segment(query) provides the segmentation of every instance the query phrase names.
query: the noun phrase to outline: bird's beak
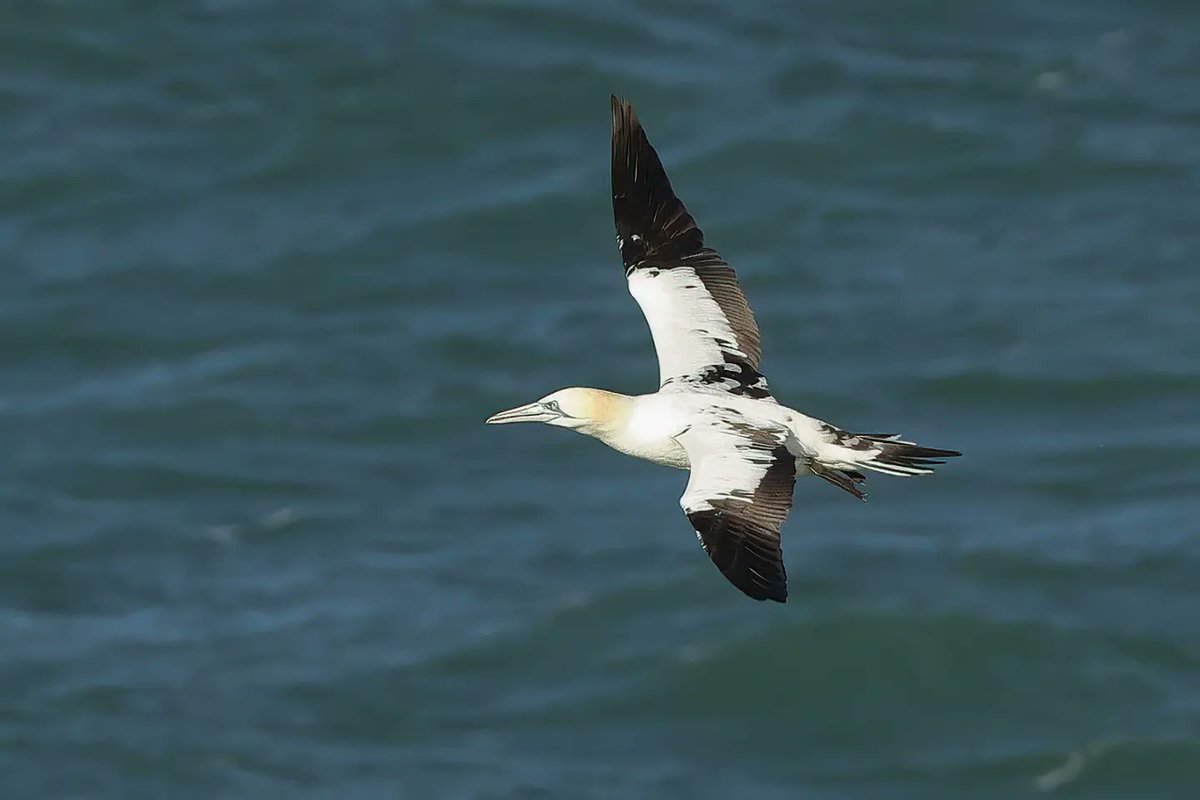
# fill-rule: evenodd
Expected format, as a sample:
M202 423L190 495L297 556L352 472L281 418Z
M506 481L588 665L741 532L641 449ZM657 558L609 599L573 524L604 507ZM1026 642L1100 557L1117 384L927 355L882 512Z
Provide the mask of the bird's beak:
M485 424L502 424L522 422L547 422L557 418L561 415L547 409L537 401L529 404L494 414L485 420Z

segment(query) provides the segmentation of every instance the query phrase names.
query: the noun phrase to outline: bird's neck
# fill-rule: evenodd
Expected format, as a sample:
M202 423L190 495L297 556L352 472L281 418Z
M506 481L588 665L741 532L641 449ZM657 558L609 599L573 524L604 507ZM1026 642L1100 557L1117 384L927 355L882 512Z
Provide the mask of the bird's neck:
M688 460L685 452L674 438L684 426L678 415L672 414L669 404L656 394L633 397L613 394L608 401L607 413L589 429L581 431L598 439L618 452L676 468L687 468Z
M628 425L633 412L635 398L625 395L604 390L592 389L590 396L591 406L588 422L576 429L580 432L609 443L619 437Z

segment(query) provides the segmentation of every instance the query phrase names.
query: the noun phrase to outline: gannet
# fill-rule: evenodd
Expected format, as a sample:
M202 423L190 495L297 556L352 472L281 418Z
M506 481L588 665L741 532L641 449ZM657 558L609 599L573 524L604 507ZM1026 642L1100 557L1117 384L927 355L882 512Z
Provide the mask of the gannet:
M731 267L703 241L702 232L676 194L630 103L612 96L612 196L618 246L631 294L644 312L661 368L659 390L633 397L600 389L572 387L556 391L534 402L489 416L487 423L543 422L594 437L619 452L691 473L679 503L706 553L729 581L752 599L786 602L787 586L780 531L791 506L796 476L815 475L865 501L863 469L895 476L924 475L960 452L923 447L892 434L852 433L777 403L759 369L761 343L758 325Z

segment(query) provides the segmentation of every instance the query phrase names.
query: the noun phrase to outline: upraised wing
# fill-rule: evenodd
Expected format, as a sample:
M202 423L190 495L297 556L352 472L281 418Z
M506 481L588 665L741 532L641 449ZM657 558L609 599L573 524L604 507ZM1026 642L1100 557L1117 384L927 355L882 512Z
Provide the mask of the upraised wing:
M786 446L788 431L764 429L725 419L714 425L695 426L677 437L691 462L691 475L680 503L706 552L725 577L746 595L758 600L787 601L786 573L782 554L780 530L791 506L795 475L795 459Z
M631 104L614 96L612 100L612 189L617 238L632 295L642 309L651 331L659 362L661 386L677 383L705 385L747 397L770 398L767 382L758 371L762 345L757 323L732 270L715 250L704 246L703 234L673 190L657 154L649 141Z

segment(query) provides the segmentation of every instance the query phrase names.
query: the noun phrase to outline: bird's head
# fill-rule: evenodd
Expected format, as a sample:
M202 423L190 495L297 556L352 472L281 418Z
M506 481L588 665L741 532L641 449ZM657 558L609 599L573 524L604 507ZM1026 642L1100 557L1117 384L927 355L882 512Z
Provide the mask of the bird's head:
M620 421L630 398L602 390L573 387L554 392L534 402L505 411L498 412L485 420L486 424L501 424L521 422L540 422L556 426L579 430L593 435L598 430Z

